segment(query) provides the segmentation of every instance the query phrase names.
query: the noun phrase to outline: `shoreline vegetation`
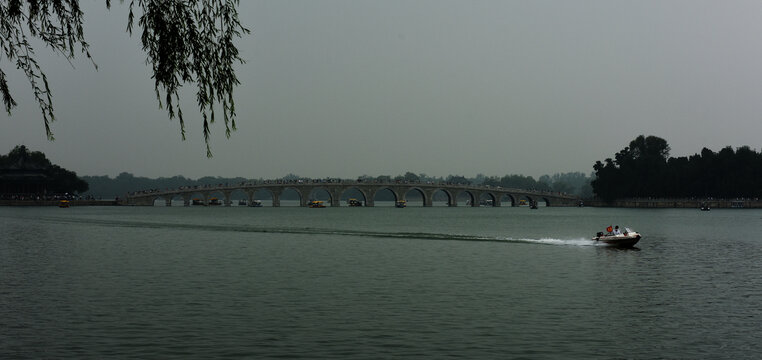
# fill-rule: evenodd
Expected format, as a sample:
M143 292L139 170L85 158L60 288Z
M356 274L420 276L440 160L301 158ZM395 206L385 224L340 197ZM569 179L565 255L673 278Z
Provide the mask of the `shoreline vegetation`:
M745 145L734 149L728 146L717 152L704 148L700 152L690 156L669 157L670 148L666 140L655 136L640 135L612 157L596 162L594 166L595 173L592 185L596 197L611 202L619 202L623 199L667 199L671 198L711 200L716 199L754 199L762 197L762 154Z
M30 199L18 200L0 199L0 206L27 206L34 207L53 206L57 207L60 203L60 200L44 200ZM122 200L118 199L98 200L89 199L87 200L84 199L80 200L67 200L70 206L122 206Z

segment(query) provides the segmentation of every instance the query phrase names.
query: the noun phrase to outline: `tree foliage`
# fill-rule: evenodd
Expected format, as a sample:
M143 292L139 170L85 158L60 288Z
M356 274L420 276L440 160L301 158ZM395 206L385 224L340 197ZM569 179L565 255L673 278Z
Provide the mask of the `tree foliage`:
M249 31L239 21L237 12L238 0L131 0L126 30L132 33L136 18L141 31L142 46L147 55L146 61L152 68L155 92L160 106L166 108L170 119L179 118L181 136L185 140L185 123L180 104L179 88L186 83L197 84L196 98L198 107L203 119L203 134L207 148L207 155L211 156L209 142L210 124L215 122L215 106L221 107L227 138L236 127L233 91L239 82L234 70L234 63L244 63L233 41ZM72 62L78 51L92 59L83 31L84 15L77 0L8 0L0 2L0 65L7 66L4 62L15 63L16 69L22 71L28 79L42 114L47 136L50 140L54 139L50 125L55 119L51 90L45 73L38 63L32 43L35 38ZM5 70L0 67L0 92L8 115L17 104L10 91ZM112 1L106 0L106 5L109 9Z
M654 136L645 137L642 135L631 142L629 146L616 153L614 159L608 158L603 162L597 161L594 166L595 178L592 183L595 194L606 200L631 197L715 197L722 198L745 197L757 197L762 195L762 154L758 153L746 146L741 147L734 151L729 145L716 153L704 147L700 153L687 157L669 157L669 146L665 140Z
M87 191L89 187L88 183L77 176L76 172L70 171L52 163L46 157L44 153L37 151L30 151L23 145L18 145L7 155L0 155L0 169L17 169L22 170L31 169L41 171L46 175L45 181L45 186L48 192L57 193L82 193Z
M506 188L511 188L535 190L539 190L548 191L553 190L547 184L537 181L531 176L518 175L514 174L510 174L499 178L495 176L485 178L483 185L498 186Z
M592 179L581 172L569 172L567 173L557 173L552 176L546 175L541 176L538 181L545 184L550 187L553 191L577 195L583 198L591 198L593 193L590 183Z

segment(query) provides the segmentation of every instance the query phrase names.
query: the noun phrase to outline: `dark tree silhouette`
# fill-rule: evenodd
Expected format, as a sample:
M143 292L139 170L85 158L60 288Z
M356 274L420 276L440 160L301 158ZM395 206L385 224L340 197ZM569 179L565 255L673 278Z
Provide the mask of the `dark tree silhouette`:
M715 197L722 198L745 197L759 197L762 193L762 155L746 146L739 147L735 152L729 145L716 153L704 147L700 153L687 157L668 158L670 148L665 140L655 136L645 137L641 135L631 142L629 146L616 153L613 160L610 158L594 163L595 178L592 182L594 193L605 200L630 197Z
M141 30L141 42L147 57L146 61L152 67L155 90L160 106L166 108L169 118L179 118L181 135L185 140L185 124L180 105L179 89L183 83L197 83L196 99L203 121L203 134L207 148L207 155L211 156L209 141L209 124L215 122L215 104L221 107L227 138L236 127L233 91L239 83L233 67L235 62L244 63L233 41L249 31L239 21L237 12L238 0L131 0L126 28L131 35L137 14L137 23ZM41 111L47 135L50 140L54 138L50 125L55 119L52 97L46 74L37 62L31 40L36 39L71 61L79 52L92 59L83 31L84 16L79 0L8 0L0 2L0 70L0 92L8 115L17 104L11 93L3 67L11 63L27 77ZM112 1L106 0L105 4L109 9Z
M51 163L42 152L36 151L31 152L23 145L18 145L7 155L0 155L0 170L32 170L42 172L45 176L43 182L45 189L50 193L82 193L87 191L89 187L87 182L79 178L75 172L67 170L57 165Z

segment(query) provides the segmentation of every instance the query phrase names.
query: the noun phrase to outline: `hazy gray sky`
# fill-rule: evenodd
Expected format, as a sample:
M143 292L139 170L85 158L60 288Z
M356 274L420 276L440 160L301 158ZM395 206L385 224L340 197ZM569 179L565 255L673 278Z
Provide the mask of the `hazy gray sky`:
M240 2L240 18L253 32L237 43L247 63L237 67L241 85L236 91L238 130L225 140L223 123L212 125L213 159L206 158L193 87L188 86L184 100L188 141L180 141L179 124L158 107L138 35L130 38L126 32L126 4L115 3L109 12L102 1L82 1L86 15L85 33L99 68L98 72L83 58L71 65L64 59L38 47L38 55L49 76L58 120L53 125L56 141L47 142L40 113L25 78L5 61L1 65L11 75L12 91L20 104L11 117L1 114L0 153L5 154L19 143L43 152L54 162L81 175L116 175L124 170L139 176L232 176L274 178L290 173L313 177L346 177L417 172L435 176L524 174L534 176L573 171L591 172L594 161L611 157L639 134L663 136L671 146L673 156L694 154L704 146L716 151L727 145L760 147L762 103L762 1L560 1L441 1L270 0Z

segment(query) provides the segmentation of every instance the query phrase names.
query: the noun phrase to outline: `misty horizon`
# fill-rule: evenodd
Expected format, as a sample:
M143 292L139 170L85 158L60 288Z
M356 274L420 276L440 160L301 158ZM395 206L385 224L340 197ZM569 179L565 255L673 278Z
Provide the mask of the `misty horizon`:
M235 91L238 130L227 140L221 120L211 126L212 159L207 158L193 92L186 88L182 100L186 121L187 141L181 141L178 120L170 121L157 104L149 71L137 37L126 34L127 5L116 2L108 12L103 3L82 2L85 19L85 35L98 70L82 55L71 63L38 45L38 60L48 75L57 119L52 125L56 140L47 142L39 110L23 74L8 67L9 85L19 104L10 115L1 117L0 152L6 153L19 144L44 153L55 163L85 176L116 176L122 171L154 178L181 175L193 178L209 176L257 178L277 178L292 173L315 178L396 175L408 171L436 176L459 174L464 176L517 174L534 177L572 172L592 173L594 163L612 156L640 134L666 138L675 157L693 155L705 147L717 151L726 146L760 148L762 101L762 2L669 1L608 2L498 1L243 1L238 8L241 20L253 33L236 41L246 63L235 66L241 84Z

